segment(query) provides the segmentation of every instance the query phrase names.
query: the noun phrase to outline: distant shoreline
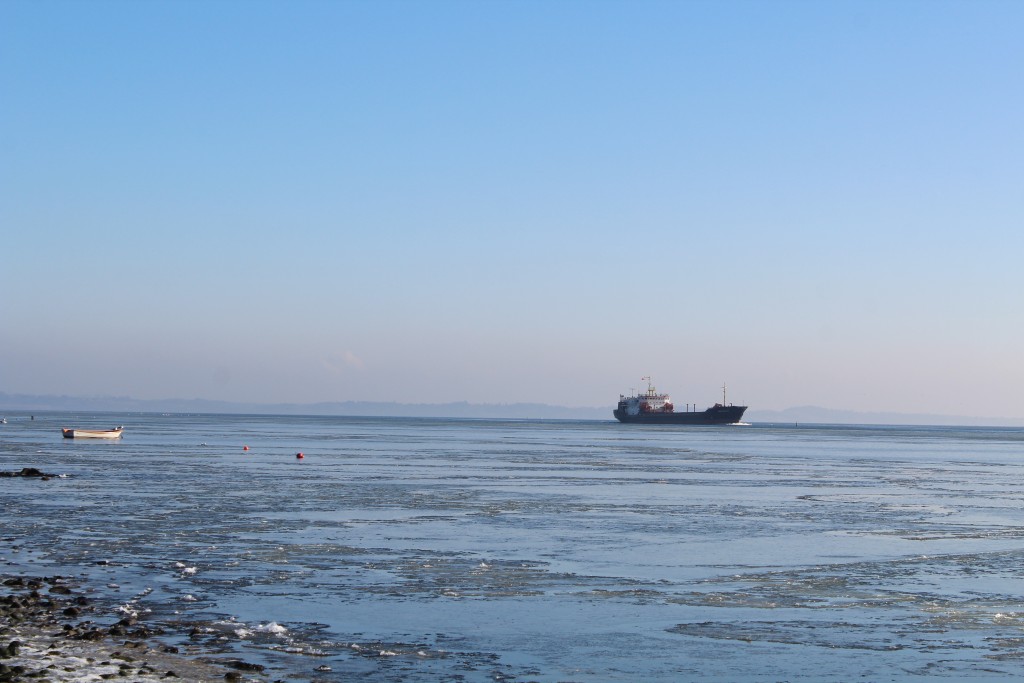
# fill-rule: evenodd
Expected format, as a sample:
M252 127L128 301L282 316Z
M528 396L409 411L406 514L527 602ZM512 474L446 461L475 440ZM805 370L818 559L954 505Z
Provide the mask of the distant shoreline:
M394 402L327 402L303 404L284 403L278 404L241 403L200 399L135 399L128 397L87 397L20 395L0 392L0 415L29 417L33 412L149 413L251 415L481 419L592 420L613 422L612 407L574 407L521 403L499 404L477 404L466 402L431 404L410 404ZM971 416L918 413L866 412L833 409L814 406L801 406L778 410L749 408L743 421L750 423L786 425L798 424L897 425L914 426L1024 427L1024 419L1001 416Z

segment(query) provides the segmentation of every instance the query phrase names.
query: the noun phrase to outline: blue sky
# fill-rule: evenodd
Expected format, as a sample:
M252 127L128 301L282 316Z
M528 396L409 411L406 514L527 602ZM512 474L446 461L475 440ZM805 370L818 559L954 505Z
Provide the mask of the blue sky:
M1024 125L1024 4L1017 2L23 2L0 2L0 391L257 401L541 402L579 406L609 405L648 373L679 402L712 402L724 380L735 400L768 410L808 404L845 409L1024 417Z

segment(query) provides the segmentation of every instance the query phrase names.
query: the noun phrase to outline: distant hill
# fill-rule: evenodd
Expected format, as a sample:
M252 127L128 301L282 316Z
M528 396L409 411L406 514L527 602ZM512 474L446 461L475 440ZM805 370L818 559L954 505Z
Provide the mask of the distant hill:
M201 399L174 399L152 400L123 397L89 397L25 395L0 392L0 411L51 411L140 412L368 416L493 418L520 419L577 419L612 420L612 405L600 407L570 407L533 403L481 404L462 402L423 404L388 402L325 402L304 404L286 403L269 404L216 401ZM909 413L867 412L848 411L811 406L802 406L779 410L749 409L743 421L753 423L814 423L991 426L1024 426L1024 419L997 416L980 417Z
M271 404L218 401L199 399L138 399L127 397L90 397L25 395L0 392L0 410L42 411L153 412L300 415L341 415L364 416L498 418L521 419L611 419L611 407L567 407L534 403L476 404L463 401L437 404L420 404L389 402L325 402L304 404L286 403Z

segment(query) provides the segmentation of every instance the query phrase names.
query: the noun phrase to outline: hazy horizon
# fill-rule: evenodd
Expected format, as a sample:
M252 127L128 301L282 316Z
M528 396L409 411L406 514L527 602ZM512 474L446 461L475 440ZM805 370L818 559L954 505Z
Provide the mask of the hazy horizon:
M0 2L0 226L0 391L14 394L101 395L265 403L345 402L611 404L649 376L678 403L712 404L728 383L730 401L768 411L813 404L851 411L1024 418L1020 253L1024 253L1024 90L1024 4L1005 2L796 2L322 3L28 2Z
M556 420L596 420L613 421L611 404L600 406L571 406L536 403L474 403L463 401L436 403L365 402L355 401L306 403L250 403L181 398L137 399L126 396L49 396L10 394L0 391L0 416L25 419L46 413L147 414L224 414L295 415L348 417L443 418ZM741 424L766 424L793 423L809 425L827 424L953 427L1024 427L1024 419L993 414L985 416L902 412L850 411L822 406L803 405L777 409L748 407Z

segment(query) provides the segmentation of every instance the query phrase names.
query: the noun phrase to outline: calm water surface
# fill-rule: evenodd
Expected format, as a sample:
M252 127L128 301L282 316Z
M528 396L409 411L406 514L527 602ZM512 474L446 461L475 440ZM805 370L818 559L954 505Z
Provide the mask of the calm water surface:
M8 416L0 431L0 471L32 467L68 476L55 480L0 479L0 567L8 573L80 575L97 589L97 598L152 623L174 624L180 636L164 639L203 652L230 652L268 665L268 678L327 681L804 681L1003 680L1024 674L1024 430L822 426L641 427L601 422L54 413ZM60 426L107 428L124 423L121 442L64 440Z

